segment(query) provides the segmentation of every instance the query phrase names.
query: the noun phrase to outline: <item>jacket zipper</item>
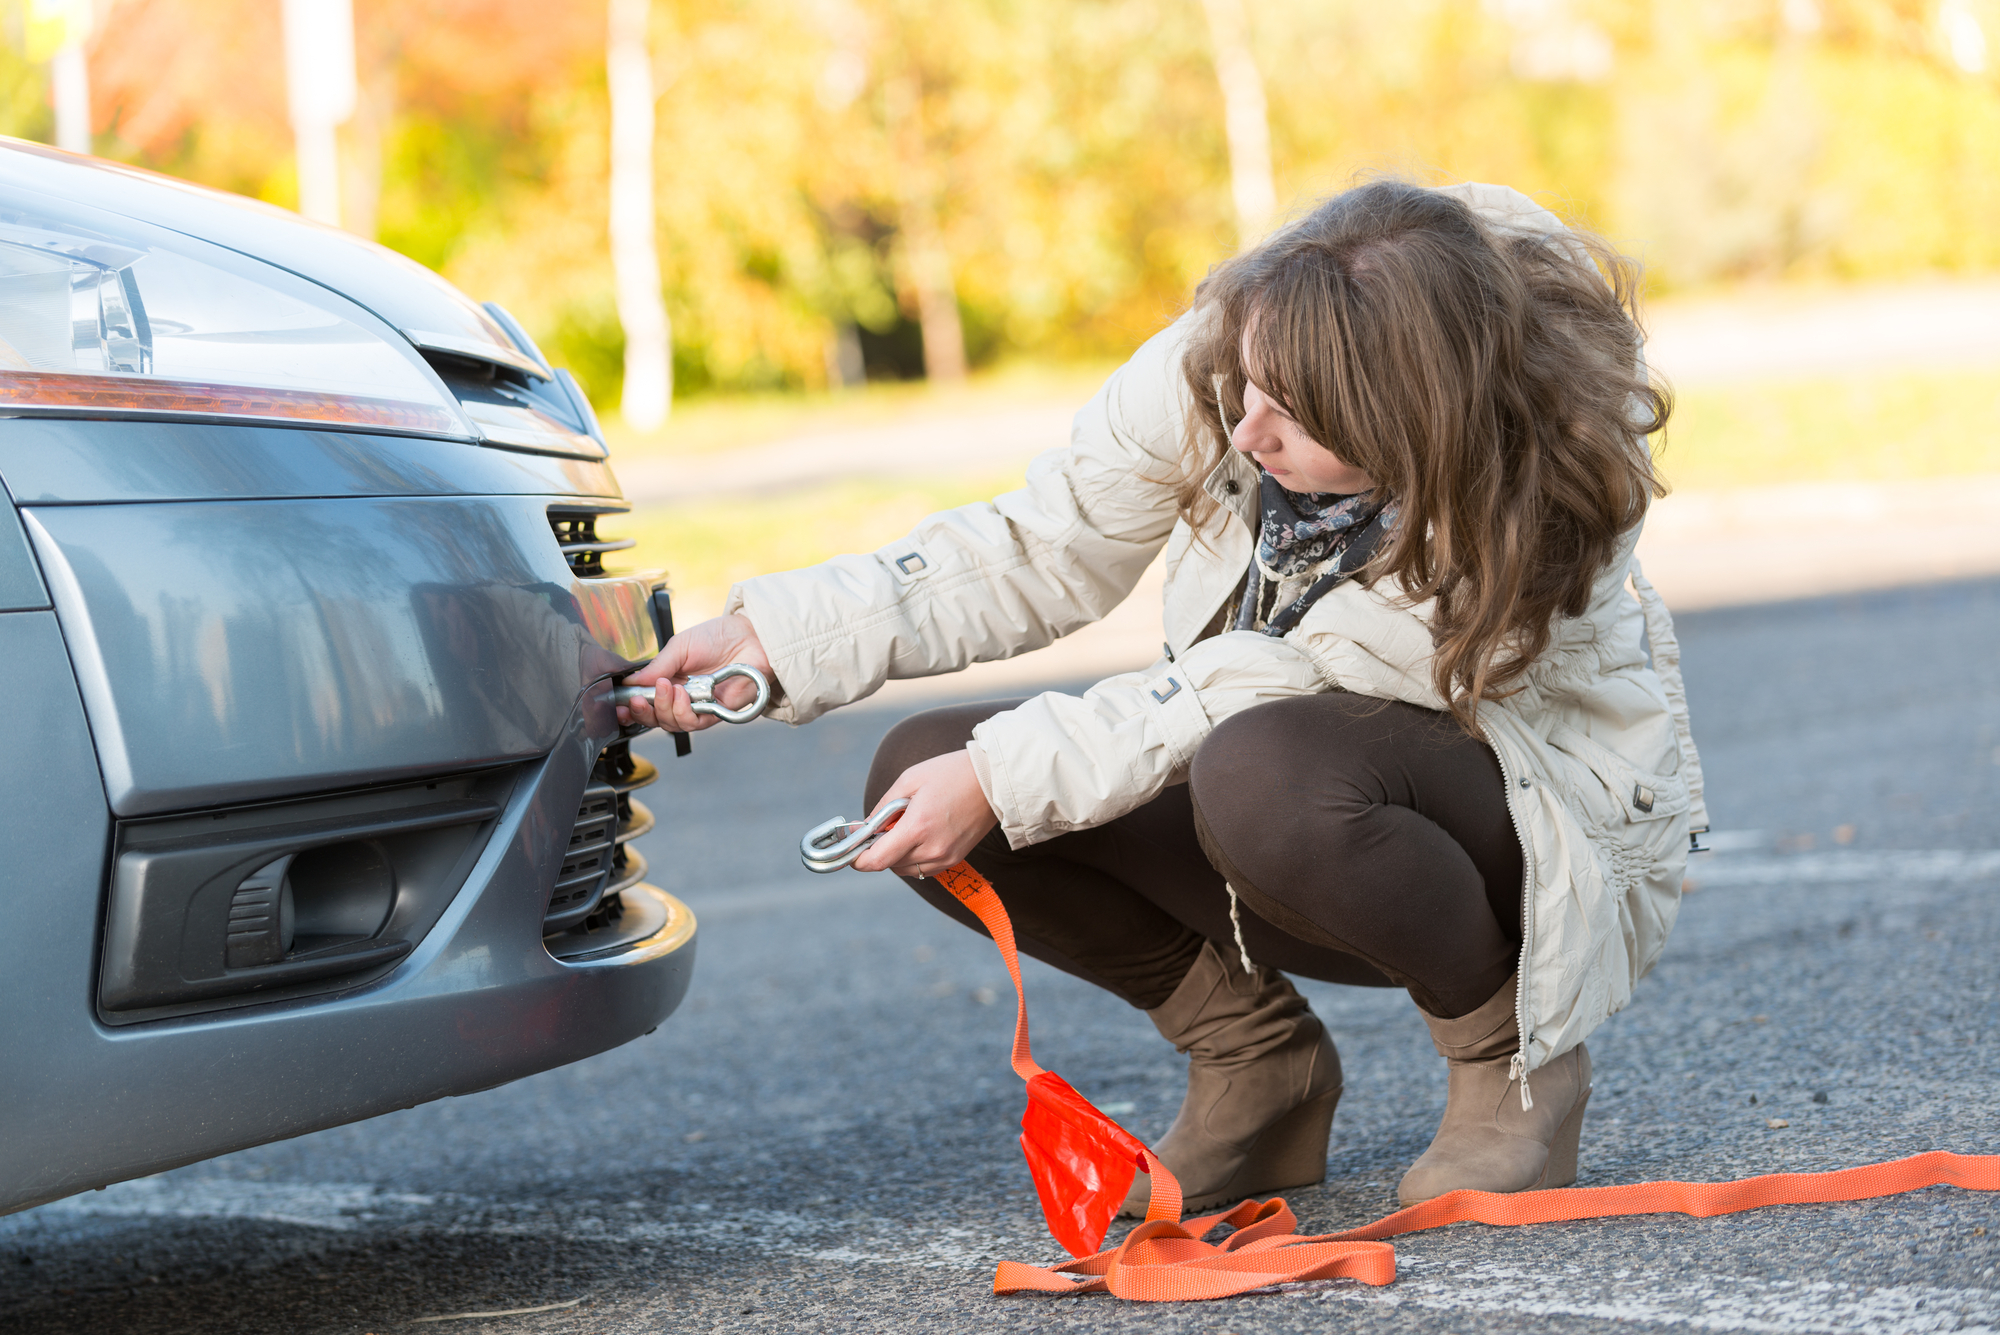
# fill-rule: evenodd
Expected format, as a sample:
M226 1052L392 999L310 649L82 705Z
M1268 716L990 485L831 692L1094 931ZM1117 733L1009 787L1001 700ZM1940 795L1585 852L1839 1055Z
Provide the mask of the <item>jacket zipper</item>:
M1523 859L1522 916L1522 941L1517 967L1516 1016L1519 1047L1509 1063L1509 1078L1519 1082L1521 1105L1524 1111L1532 1109L1533 1101L1529 1088L1526 1055L1530 1034L1526 1005L1533 934L1533 870L1532 853L1515 806L1515 782L1504 754L1488 733L1487 739L1502 773L1509 815Z

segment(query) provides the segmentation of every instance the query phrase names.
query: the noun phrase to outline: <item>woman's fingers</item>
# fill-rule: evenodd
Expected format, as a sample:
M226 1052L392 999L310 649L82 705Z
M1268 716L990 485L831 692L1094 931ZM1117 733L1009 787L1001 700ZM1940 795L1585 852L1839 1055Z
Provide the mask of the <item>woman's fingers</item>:
M656 687L652 696L635 699L628 705L620 706L618 712L621 724L638 723L677 732L694 732L710 727L721 721L714 716L694 713L692 700L684 686L671 680L663 680L652 684Z
M924 761L906 771L884 795L882 804L907 796L911 802L897 822L852 864L864 872L891 869L904 876L933 875L964 859L997 821L979 786L969 757L962 751Z
M638 700L618 710L621 723L639 723L678 732L701 731L721 721L712 715L695 713L685 685L686 677L714 672L734 662L746 663L772 676L769 660L752 624L741 614L712 618L674 636L652 661L623 678L624 686L658 686L653 698ZM741 708L755 699L756 687L747 680L732 677L718 688L718 700L729 708Z
M713 726L722 721L713 715L696 713L693 708L693 701L685 687L678 682L667 681L660 683L655 699L663 700L667 707L660 725L670 731L683 732L696 732ZM656 707L656 716L661 713Z
M665 679L683 680L690 675L714 672L732 662L746 662L769 674L768 658L747 619L739 615L712 618L672 637L654 659L625 677L627 685L650 685Z
M657 686L655 692L644 697L635 698L617 707L617 716L622 727L636 723L648 727L658 726L658 718L665 710L656 704L656 698L659 692ZM631 682L628 678L626 685L643 684Z
M920 859L919 851L924 841L923 832L915 827L905 828L909 816L906 811L904 819L879 836L852 864L857 870L866 871L896 870L901 874L909 875L918 874L912 869Z
M622 684L626 686L653 686L657 688L651 696L639 699L619 708L618 715L622 724L638 723L650 727L664 727L674 731L689 730L677 721L673 696L675 691L685 694L671 679L687 671L690 658L700 656L707 622L683 634L673 636L653 660L625 677Z
M893 870L902 875L914 875L924 845L933 833L931 816L919 785L912 783L912 774L907 772L882 797L869 814L871 818L889 804L906 797L911 803L891 825L879 835L852 865L862 871Z

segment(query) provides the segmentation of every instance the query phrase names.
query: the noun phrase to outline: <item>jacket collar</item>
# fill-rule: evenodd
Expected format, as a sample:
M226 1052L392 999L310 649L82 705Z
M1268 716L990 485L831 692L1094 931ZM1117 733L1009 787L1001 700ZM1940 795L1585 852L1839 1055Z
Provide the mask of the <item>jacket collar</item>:
M1235 514L1255 533L1259 524L1259 470L1234 448L1225 450L1224 456L1205 478L1201 486L1205 494L1229 511Z

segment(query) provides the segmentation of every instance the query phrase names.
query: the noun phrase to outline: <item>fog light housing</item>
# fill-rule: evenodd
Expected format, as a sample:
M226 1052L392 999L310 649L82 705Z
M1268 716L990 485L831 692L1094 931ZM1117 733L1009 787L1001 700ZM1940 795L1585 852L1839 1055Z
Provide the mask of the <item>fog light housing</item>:
M237 970L314 957L335 949L371 940L381 932L395 903L396 885L392 864L381 848L371 841L348 841L309 849L274 860L244 879L231 899L225 956L225 968Z
M469 871L522 769L514 767L393 788L217 812L121 822L108 897L98 1012L108 1024L125 1024L354 985L381 974L409 953L440 916Z

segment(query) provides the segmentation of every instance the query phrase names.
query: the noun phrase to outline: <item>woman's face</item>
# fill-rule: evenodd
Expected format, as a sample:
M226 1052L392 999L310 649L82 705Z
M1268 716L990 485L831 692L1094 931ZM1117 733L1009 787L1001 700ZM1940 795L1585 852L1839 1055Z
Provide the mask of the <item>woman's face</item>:
M1244 394L1245 415L1231 433L1231 446L1247 455L1288 491L1354 494L1370 490L1376 485L1371 478L1314 441L1275 399L1247 377ZM1247 329L1243 354L1249 365Z

